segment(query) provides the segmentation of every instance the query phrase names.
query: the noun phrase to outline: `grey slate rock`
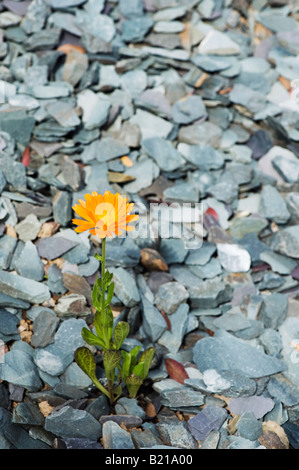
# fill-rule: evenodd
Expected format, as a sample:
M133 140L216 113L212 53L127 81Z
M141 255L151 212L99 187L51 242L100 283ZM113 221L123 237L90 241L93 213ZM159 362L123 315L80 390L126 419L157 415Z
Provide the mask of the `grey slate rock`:
M261 192L261 198L259 210L259 213L263 216L279 224L285 224L289 220L290 216L287 206L284 200L275 187L269 185L265 185Z
M201 118L206 115L206 109L201 97L195 95L191 95L187 98L176 101L172 107L172 118L175 123L180 124L189 124Z
M192 449L197 447L197 444L195 440L192 436L187 427L185 423L181 421L174 422L170 421L161 422L157 423L156 427L163 441L167 443L168 445L183 449Z
M4 358L4 362L0 366L0 374L1 380L13 383L13 384L22 386L30 391L38 391L42 388L42 383L36 366L32 359L31 355L25 352L18 350L11 350L5 354Z
M152 157L163 171L172 171L176 170L184 165L185 160L169 141L164 139L160 137L151 137L142 141L142 148L148 155Z
M45 418L45 429L62 438L87 438L93 440L97 440L101 437L102 431L102 425L90 414L83 410L75 409L70 406L65 406L58 410L54 410Z
M197 441L201 441L207 438L211 431L219 429L227 418L227 411L224 409L218 406L207 405L202 411L195 416L190 419L187 423L187 427L193 436Z
M78 243L61 236L56 237L48 237L39 239L36 244L40 257L50 260L60 257L70 250L75 247Z
M132 275L122 267L117 268L110 268L110 272L113 274L113 278L115 293L124 305L128 307L132 307L140 302L140 297L136 283L136 282Z
M54 313L50 313L51 311L45 309L41 311L33 323L33 335L31 339L31 345L36 348L42 348L53 342L57 327L60 321Z
M103 444L105 449L133 449L135 448L131 437L129 433L123 429L116 423L110 420L103 424L102 434Z
M5 270L9 267L12 256L17 244L17 239L13 237L5 235L3 235L0 239L0 268Z
M26 278L32 279L36 281L42 281L44 278L44 266L41 260L36 247L31 241L27 241L24 246L18 257L16 264L16 269L18 274Z
M174 353L178 352L182 344L183 339L187 329L188 323L188 319L189 307L186 303L182 303L172 315L170 315L169 320L172 329L164 331L158 340L158 344L163 345L170 353Z
M244 411L246 412L242 413L236 425L237 429L237 435L246 439L253 441L257 440L262 434L262 423L256 419L252 412L248 411Z
M298 388L282 375L278 374L270 378L270 379L267 385L267 389L270 395L275 399L280 401L286 406L293 406L299 404L299 393Z
M174 281L175 282L169 282L161 285L155 297L155 304L158 309L163 311L168 314L172 314L176 311L179 306L187 300L189 296L188 292L184 286L178 282Z
M264 415L273 409L274 405L274 401L270 398L262 396L254 395L250 397L243 397L231 398L229 401L229 408L232 413L240 415L247 411L251 412L255 417L257 419L263 418Z
M280 230L274 234L271 238L270 243L270 247L276 252L290 257L291 258L299 258L299 225L293 225Z
M121 26L122 36L123 41L130 43L135 43L142 42L145 36L149 31L152 27L154 23L151 17L141 17L140 18L136 18L123 21Z
M244 341L236 338L229 334L221 337L216 337L204 338L198 341L193 348L193 359L199 370L204 372L206 369L227 370L242 373L251 378L258 378L274 374L283 371L286 367L283 362L274 357L267 355L255 347L245 343Z
M12 417L12 421L13 423L29 425L38 426L44 426L45 419L39 408L37 404L28 402L28 403L23 402L18 404L13 410Z
M142 313L143 327L146 334L153 342L157 341L165 331L167 327L166 321L165 320L157 308L145 297L141 295L142 309Z
M20 300L23 300L33 304L38 303L36 304L42 303L50 298L50 293L48 288L45 284L26 278L22 276L1 270L0 273L0 287L3 293L7 294Z
M109 416L102 415L99 420L100 424L102 424L102 425L106 422L112 421L119 425L119 426L123 425L127 428L138 427L142 424L143 420L138 416L127 414L121 415L123 414L118 414L116 415L107 415Z
M285 294L273 293L269 296L265 295L262 298L263 302L260 311L259 318L264 324L266 328L272 328L276 329L282 324L285 319L287 315L288 309L288 298Z
M17 326L19 322L19 320L17 316L4 309L0 308L0 337L3 335L7 336L17 334L18 332Z
M187 286L192 307L195 308L205 309L214 308L218 307L221 304L230 301L232 297L232 289L230 285L223 282L220 279L216 278L214 279L210 279L196 285Z

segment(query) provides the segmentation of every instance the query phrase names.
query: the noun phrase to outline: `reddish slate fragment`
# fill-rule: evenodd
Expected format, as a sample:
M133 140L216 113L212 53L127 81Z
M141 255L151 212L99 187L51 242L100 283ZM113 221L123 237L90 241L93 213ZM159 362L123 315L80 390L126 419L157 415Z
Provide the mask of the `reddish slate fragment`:
M189 378L189 377L183 365L175 360L169 358L165 360L165 366L168 373L171 378L176 381L182 384L184 384L184 380Z
M22 163L26 168L30 162L30 148L27 146L24 151L22 157Z
M206 211L205 214L209 214L210 215L219 222L219 217L217 213L213 208L209 207Z

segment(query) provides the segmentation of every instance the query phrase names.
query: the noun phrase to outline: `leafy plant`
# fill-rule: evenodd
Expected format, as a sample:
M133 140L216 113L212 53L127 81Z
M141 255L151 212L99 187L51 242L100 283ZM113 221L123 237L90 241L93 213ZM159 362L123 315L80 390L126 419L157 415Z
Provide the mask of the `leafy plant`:
M75 353L75 360L79 366L90 378L98 389L107 396L112 404L119 398L122 393L122 384L124 383L127 388L130 397L135 398L141 385L148 374L151 363L155 352L154 348L150 348L143 352L139 358L137 357L140 350L140 346L135 347L129 352L120 349L129 333L129 324L124 321L119 321L114 328L113 314L110 305L114 292L113 274L105 269L105 243L106 239L104 237L102 249L102 256L96 255L94 256L101 261L102 269L102 273L101 278L97 278L93 286L92 297L93 304L96 310L94 318L94 327L95 333L85 327L82 330L82 336L84 340L88 345L97 347L102 350L104 368L108 384L106 389L99 381L96 376L96 364L94 356L90 349L85 346L78 348Z

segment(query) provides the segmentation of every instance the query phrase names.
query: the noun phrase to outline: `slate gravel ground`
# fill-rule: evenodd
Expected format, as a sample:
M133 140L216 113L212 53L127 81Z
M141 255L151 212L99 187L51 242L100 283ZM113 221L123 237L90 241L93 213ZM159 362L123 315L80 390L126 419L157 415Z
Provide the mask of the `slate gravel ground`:
M0 449L299 449L299 111L298 89L292 90L292 81L299 78L299 2L283 0L129 0L2 0L0 8ZM155 347L156 351L151 370L136 399L120 398L113 409L74 361L74 350L85 343L81 336L82 326L93 328L92 287L101 266L94 256L100 249L100 241L86 233L76 234L72 225L72 205L87 193L109 191L123 193L133 202L140 216L137 231L107 242L107 266L114 274L117 289L111 303L115 321L128 320L131 330L123 349ZM95 349L98 379L105 384L101 353Z

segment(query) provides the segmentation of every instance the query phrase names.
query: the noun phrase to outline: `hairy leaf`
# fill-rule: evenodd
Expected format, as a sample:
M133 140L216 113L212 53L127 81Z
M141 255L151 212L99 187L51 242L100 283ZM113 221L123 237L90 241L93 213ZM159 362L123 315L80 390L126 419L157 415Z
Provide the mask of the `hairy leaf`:
M83 327L81 334L85 342L90 345L100 346L101 348L105 347L105 345L103 341L97 336L95 334L85 327Z
M144 373L143 380L148 375L149 369L155 353L155 349L151 347L152 348L149 348L145 351L142 354L139 361L144 363Z
M128 336L130 328L128 323L123 321L120 321L116 326L114 330L113 336L114 338L114 344L117 350L118 349L119 349L126 338Z
M117 350L113 350L109 349L109 350L104 351L103 357L103 361L104 365L106 371L111 371L117 367L121 360L122 356L121 352Z
M108 289L106 300L106 305L109 305L113 297L114 291L114 283L111 283Z

